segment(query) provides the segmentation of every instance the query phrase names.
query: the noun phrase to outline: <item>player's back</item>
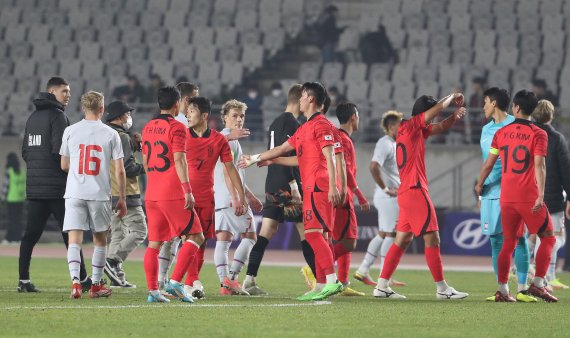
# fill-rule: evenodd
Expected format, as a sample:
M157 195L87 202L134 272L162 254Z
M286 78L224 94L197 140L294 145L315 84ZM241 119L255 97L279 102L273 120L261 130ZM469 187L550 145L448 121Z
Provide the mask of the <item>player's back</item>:
M148 182L145 199L151 201L172 200L183 199L184 195L176 169L174 159L174 153L179 152L185 152L186 129L183 124L170 115L160 114L149 121L143 129L142 136L142 151L147 160L147 170Z
M431 125L425 124L425 113L421 113L407 120L403 120L399 126L396 141L396 153L397 163L401 181L399 192L400 194L412 188L420 188L428 190L428 185L425 167L425 141L429 136L431 132Z
M372 160L380 165L380 171L382 179L386 186L393 188L399 188L400 184L400 178L396 161L396 142L390 136L386 135L381 138L376 143ZM382 195L389 196L376 184L376 190L381 192Z
M274 164L268 166L268 170L265 183L265 192L270 193L276 193L281 190L286 191L290 190L289 183L292 179L296 180L299 186L301 186L299 169L296 167L291 167ZM271 136L273 132L273 146L275 147L279 146L288 140L301 126L299 122L295 118L292 113L285 112L276 118L271 124L269 128L269 140L268 149L271 149ZM294 151L287 154L286 156L294 156L297 154Z
M117 132L100 121L86 120L85 119L65 129L62 141L62 155L70 157L70 167L67 181L65 198L74 198L88 200L108 201L111 196L110 167L111 161L123 157L123 151L119 136Z
M547 151L548 137L546 133L541 129L528 120L520 119L516 119L515 121L497 131L494 137L490 152L501 157L502 161L502 177L501 202L534 202L538 196L538 187L536 181L534 165L534 156L546 156Z

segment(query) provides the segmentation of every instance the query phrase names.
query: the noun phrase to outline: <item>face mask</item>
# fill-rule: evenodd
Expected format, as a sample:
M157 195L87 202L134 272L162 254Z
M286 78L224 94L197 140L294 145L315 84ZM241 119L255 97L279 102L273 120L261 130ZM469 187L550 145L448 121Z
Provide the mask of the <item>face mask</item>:
M255 91L251 91L248 93L248 97L251 99L255 99L257 96L257 92Z
M123 122L123 127L125 130L129 130L132 126L133 125L133 121L131 116L129 116L128 115L127 120L124 124Z
M277 97L281 95L281 90L277 89L273 89L275 90L272 90L272 95L275 97Z

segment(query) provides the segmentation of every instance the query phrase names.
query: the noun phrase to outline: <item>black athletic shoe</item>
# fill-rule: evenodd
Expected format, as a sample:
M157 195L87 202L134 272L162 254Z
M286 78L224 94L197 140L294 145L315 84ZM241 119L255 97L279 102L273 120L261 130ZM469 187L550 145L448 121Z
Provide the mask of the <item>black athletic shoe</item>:
M107 275L111 282L115 282L117 284L122 285L122 282L116 272L116 268L118 264L118 262L112 259L108 258L107 257L106 262L104 269L104 273Z
M86 292L90 291L92 283L92 280L90 276L87 276L84 280L80 282L82 289L82 293L86 293Z
M36 285L30 282L23 283L25 282L19 281L17 289L19 293L26 292L32 292L37 293L42 291L34 286Z

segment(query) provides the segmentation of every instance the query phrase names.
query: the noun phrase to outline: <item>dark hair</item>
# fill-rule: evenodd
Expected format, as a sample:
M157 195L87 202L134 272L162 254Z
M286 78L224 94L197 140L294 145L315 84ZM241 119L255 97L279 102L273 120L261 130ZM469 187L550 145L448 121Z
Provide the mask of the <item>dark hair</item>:
M352 116L356 114L357 112L357 106L353 103L349 102L346 102L339 104L336 109L336 115L338 119L340 124L344 124L348 122Z
M11 168L17 173L21 172L20 171L20 163L16 153L12 152L10 152L7 156L7 158L6 169Z
M525 90L520 90L522 91L517 92L513 99L513 105L518 105L521 110L522 115L531 115L538 104L538 100L536 96L533 92Z
M69 85L69 83L61 77L51 77L48 81L46 86L47 90L51 89L53 87L58 87L64 85Z
M508 107L510 100L510 96L507 90L496 87L492 87L484 91L483 96L484 97L488 97L491 102L496 101L497 106L500 110L505 111L509 108Z
M200 113L206 113L210 114L211 110L211 104L210 100L204 97L192 97L188 99L188 104L196 106L199 109Z
M290 87L287 97L287 102L290 103L296 103L298 104L301 97L303 88L301 84L295 84Z
M541 79L537 78L532 81L532 84L533 86L545 89L547 86L546 81L543 79Z
M332 101L329 95L327 94L323 103L323 112L322 110L323 115L326 115L331 105Z
M437 100L432 96L422 95L415 102L412 111L412 116L414 116L422 113L428 110L437 104Z
M173 108L180 98L180 92L175 87L171 86L167 86L165 87L161 87L158 91L158 102L160 110L168 110Z
M176 87L180 92L181 97L191 97L194 91L198 89L198 86L194 84L187 82L181 82L176 85Z
M273 82L271 86L271 90L280 89L282 89L282 87L281 83L277 82Z
M132 80L133 81L137 82L138 85L139 81L138 78L134 75L127 75L127 80L130 81Z
M486 79L482 77L476 77L472 79L472 82L478 84L482 86L484 86L486 82Z
M321 83L317 82L305 82L302 87L302 90L307 92L308 96L312 96L315 98L316 104L319 107L323 105L327 96L327 92L325 88Z

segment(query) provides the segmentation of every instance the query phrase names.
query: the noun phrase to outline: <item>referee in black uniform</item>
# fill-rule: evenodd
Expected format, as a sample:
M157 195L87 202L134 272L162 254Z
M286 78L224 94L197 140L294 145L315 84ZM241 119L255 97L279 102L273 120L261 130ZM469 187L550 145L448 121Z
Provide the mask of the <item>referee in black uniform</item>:
M41 92L33 102L36 109L27 120L22 148L22 155L27 167L26 191L27 199L27 223L24 235L21 241L19 260L19 277L18 292L40 292L30 280L29 271L32 253L44 230L49 216L53 215L56 219L60 228L64 227L65 201L63 197L65 192L67 175L61 168L59 153L64 129L70 125L69 120L64 111L70 99L70 85L61 77L52 77L47 84L47 92ZM81 254L80 276L82 286L84 291L90 289L91 281L86 272L84 264L83 255ZM62 233L66 248L68 244L68 233Z
M262 225L257 240L250 253L246 278L244 282L244 288L252 295L261 295L266 293L256 285L255 280L268 243L277 231L279 224L285 221L294 222L300 235L303 253L307 261L314 266L314 253L304 238L304 230L302 220L302 210L300 173L298 167L290 167L272 164L268 168L265 186L266 202L263 211ZM301 115L299 101L302 94L302 84L296 84L289 89L286 110L271 123L269 130L269 140L268 149L278 146L287 141L301 125L298 120ZM291 152L288 156L296 156L295 152Z

